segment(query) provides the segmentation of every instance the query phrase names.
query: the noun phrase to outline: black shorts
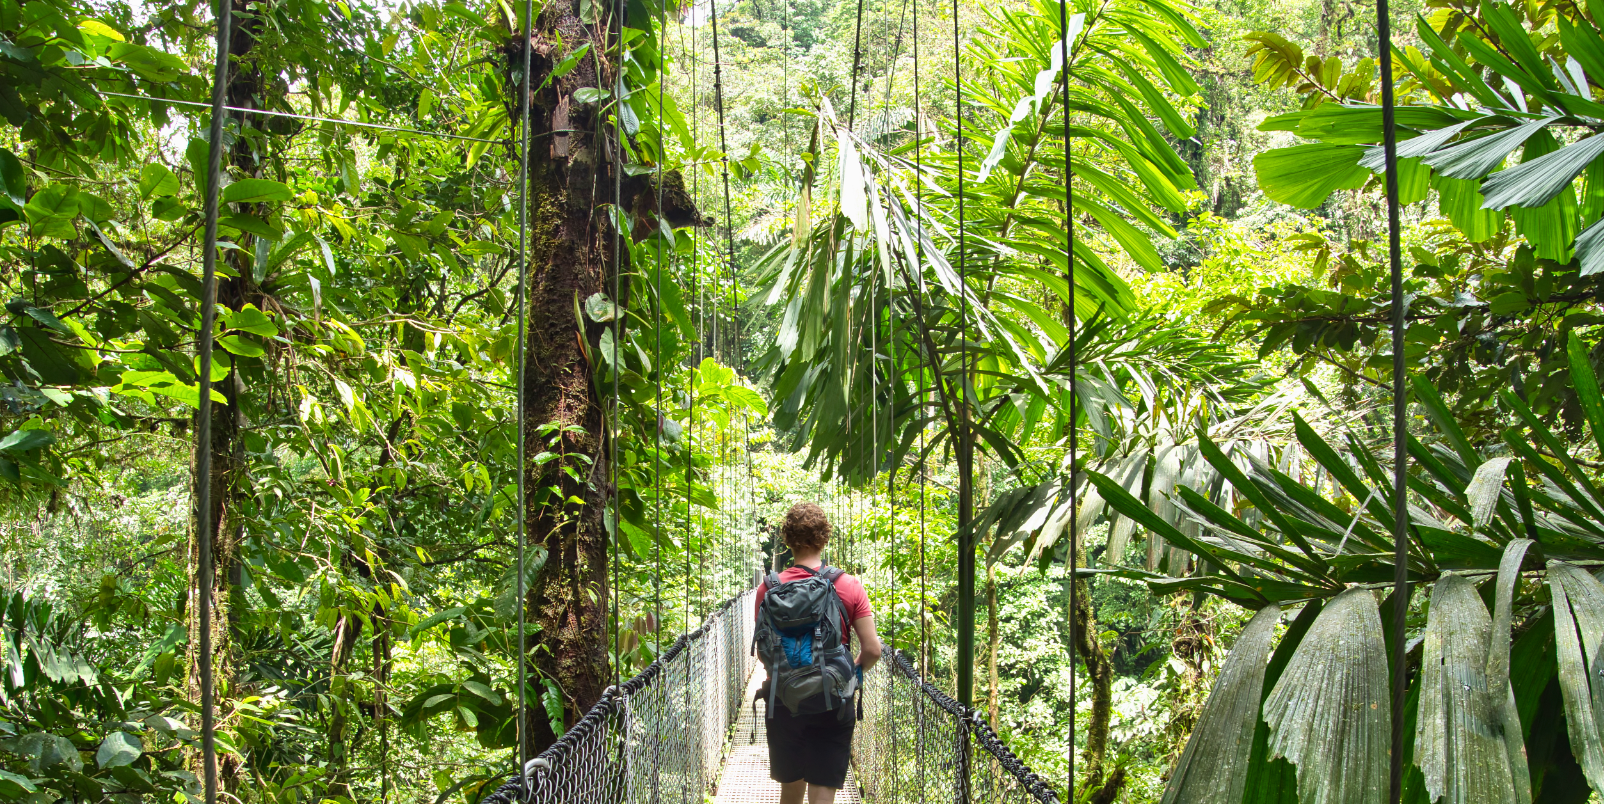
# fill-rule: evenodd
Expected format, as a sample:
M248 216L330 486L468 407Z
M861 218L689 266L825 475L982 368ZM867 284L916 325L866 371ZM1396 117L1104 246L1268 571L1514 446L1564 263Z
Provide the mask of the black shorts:
M839 789L844 787L851 756L852 740L856 719L851 703L847 704L845 715L839 710L807 715L792 715L783 705L776 702L774 716L766 721L766 734L770 760L771 779L782 784L805 780L808 784Z

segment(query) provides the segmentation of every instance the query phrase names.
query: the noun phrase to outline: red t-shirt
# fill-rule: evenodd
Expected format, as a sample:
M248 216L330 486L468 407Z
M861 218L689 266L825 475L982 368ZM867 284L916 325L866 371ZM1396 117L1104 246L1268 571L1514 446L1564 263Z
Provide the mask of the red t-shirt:
M844 574L835 581L835 587L845 610L845 616L842 630L843 638L843 645L849 645L851 636L851 624L863 618L872 616L873 612L864 586L858 578L850 574ZM793 566L781 572L779 576L782 583L803 579L810 576L809 572L802 568ZM759 585L755 598L754 619L766 595L766 581Z

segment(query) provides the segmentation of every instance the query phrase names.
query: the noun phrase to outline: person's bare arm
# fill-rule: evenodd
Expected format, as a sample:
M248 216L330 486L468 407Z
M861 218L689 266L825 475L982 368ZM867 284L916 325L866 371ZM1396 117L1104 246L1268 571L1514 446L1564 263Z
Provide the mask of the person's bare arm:
M877 635L873 614L857 619L853 624L853 628L857 636L860 648L856 663L865 671L869 670L882 656L883 649L881 641Z

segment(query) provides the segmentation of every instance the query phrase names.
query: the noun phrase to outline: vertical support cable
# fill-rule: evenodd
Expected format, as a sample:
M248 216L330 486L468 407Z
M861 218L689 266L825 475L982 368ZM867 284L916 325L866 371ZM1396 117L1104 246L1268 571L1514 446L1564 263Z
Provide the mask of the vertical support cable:
M620 575L619 536L622 527L618 481L619 438L621 431L621 421L618 354L624 336L625 320L620 308L621 282L622 235L619 223L625 219L619 207L624 156L623 152L624 132L618 105L622 103L622 78L624 66L624 47L623 30L627 20L627 0L618 0L616 42L618 49L616 69L613 77L614 133L612 169L613 173L613 255L612 298L614 337L612 384L609 477L611 486L613 525L610 535L611 569L610 573L612 644L609 654L612 658L614 687L622 682L620 648L621 636L619 579Z
M952 0L956 131L954 142L957 158L957 248L960 300L960 369L958 381L958 432L956 436L956 453L959 475L958 526L958 605L957 698L966 708L973 704L975 544L971 527L973 515L973 447L970 430L969 387L970 358L968 344L969 302L965 248L965 189L962 104L963 98L958 0Z
M856 15L855 33L853 55L853 64L851 74L851 91L849 109L849 130L855 130L855 117L857 94L857 81L862 52L861 47L861 35L864 1L858 0Z
M756 513L757 507L754 459L750 435L750 414L743 414L743 431L746 444L747 490L747 523L746 576L745 583L751 586L760 575L755 549L757 542L757 520Z
M715 538L714 600L723 600L723 573L725 562L725 543L728 529L722 508L725 452L725 432L721 427L715 435L714 442L717 452L717 460L713 465L713 475L710 479L713 486L714 497L721 503L716 519L719 531ZM706 312L711 324L709 333L711 355L717 363L722 361L723 353L720 339L719 306L719 284L721 270L716 259L709 279ZM721 74L721 63L717 32L718 17L717 0L709 0L709 20L711 25L714 77L714 99L715 111L720 122L721 152L728 151L724 144Z
M696 305L698 324L695 328L697 354L694 378L699 378L700 367L706 356L706 339L704 335L707 329L706 305L702 295L700 249L701 238L699 234L693 240L692 296ZM693 97L692 142L700 142L700 80L699 76L700 56L698 41L699 26L692 25L691 30L691 60ZM706 546L707 532L704 513L699 509L697 515L697 545L698 565L706 568ZM704 570L697 580L699 617L707 617L706 593L708 581ZM692 192L693 206L699 204L699 181L701 170L692 170ZM694 408L695 396L694 388L691 397L692 442L694 443ZM687 468L687 490L689 493L691 473ZM687 514L689 520L689 500Z
M212 550L216 524L211 513L212 419L211 372L217 293L216 273L220 184L223 150L225 105L232 29L232 0L217 0L216 17L217 25L213 91L208 131L209 143L204 205L203 287L200 328L197 338L199 377L195 455L195 476L197 563L197 598L199 641L197 653L201 711L201 738L204 803L215 804L217 797L217 768L211 626L212 618L213 557Z
M889 559L881 562L887 568L891 583L891 614L896 614L899 595L899 570L897 560L898 542L895 483L901 463L900 459L895 462L888 461L889 471L886 485L889 540ZM901 377L896 357L897 334L893 275L887 274L888 371L887 375L889 392L887 424L889 437L895 440L896 394ZM897 722L893 714L895 678L888 661L886 687L886 723L891 735L891 759L890 766L893 776L891 804L900 804L900 783L903 773L898 757L900 744ZM898 644L898 624L892 617L890 654L895 657ZM889 115L889 100L891 81L888 77L885 114ZM901 35L901 19L894 53L900 53ZM878 440L875 447L877 459L881 454ZM886 204L896 203L894 197L887 197ZM891 64L894 72L896 54ZM902 9L906 13L906 0Z
M527 648L526 637L527 602L526 551L527 526L526 491L526 350L526 317L528 266L528 195L530 152L531 70L533 42L533 0L526 0L522 68L519 86L520 90L519 256L520 274L516 289L517 321L516 399L517 519L516 585L518 604L516 633L517 667L517 702L516 729L519 776L525 799L530 794L526 766L529 760L526 721Z
M879 131L883 134L889 134L891 124L890 119L891 97L897 65L900 59L900 50L903 40L904 24L906 20L908 5L908 0L903 0L899 17L897 31L888 65L888 74L882 109L882 127ZM889 25L887 21L887 33L889 33Z
M1391 296L1393 483L1394 536L1393 647L1390 773L1390 801L1401 802L1403 789L1404 710L1407 691L1405 626L1409 602L1408 574L1407 444L1406 416L1407 394L1403 344L1405 309L1401 268L1401 240L1391 37L1388 0L1377 0L1376 17L1380 51L1385 183L1387 202Z
M657 135L656 171L656 214L660 219L654 235L656 246L654 268L654 341L655 407L653 471L654 499L654 534L653 548L655 571L653 575L654 641L654 660L660 660L662 653L663 616L662 593L663 564L662 559L662 435L666 423L663 405L662 329L664 325L663 296L663 275L665 271L661 225L663 205L663 133L660 127ZM660 692L657 696L658 709L653 718L652 802L661 801L661 747L663 743L662 722L665 697ZM663 5L658 51L659 60L658 69L659 87L658 108L662 110L665 86L663 44L666 34L666 5ZM665 681L669 678L670 666L662 669ZM645 28L650 32L653 20L647 19Z
M1076 484L1079 471L1078 462L1077 399L1078 345L1076 341L1077 315L1074 304L1076 297L1074 253L1074 202L1069 88L1072 50L1068 25L1067 0L1059 0L1060 45L1063 54L1062 79L1065 174L1064 178L1066 191L1065 218L1067 245L1065 278L1069 300L1067 314L1070 386L1069 393L1069 446L1070 468L1068 487L1070 496L1069 537L1066 556L1067 598L1069 610L1069 716L1066 787L1065 801L1073 801L1075 797L1076 737L1076 666L1078 650L1075 635L1078 598L1076 573L1079 543Z
M791 13L792 15L791 0L784 0L784 12L782 20L782 33L784 40L784 49L782 53L782 110L790 109L789 96L789 55L793 39ZM780 118L781 122L785 159L789 161L791 154L791 142L789 134L789 112L782 111ZM801 237L807 233L799 233Z
M919 595L920 653L918 666L921 678L928 678L930 673L927 661L929 641L927 602L928 598L926 564L926 498L927 494L926 433L928 425L925 421L928 403L924 352L921 348L917 374L918 380L920 434L920 457L918 463L920 491L919 506L919 548L920 588ZM923 234L924 224L922 200L923 177L922 170L922 147L923 137L921 79L919 56L919 7L921 0L913 0L912 36L913 40L914 108L915 141L914 148L915 179L912 183L915 191L915 217L922 234L916 240L915 253L919 264L914 266L913 275L919 282L920 286L909 291L923 295ZM920 738L920 775L923 776L923 737Z
M692 573L692 544L694 537L692 511L692 496L696 419L696 392L695 381L700 364L699 359L687 375L687 396L688 418L685 434L685 446L684 453L686 464L684 476L686 505L684 528L685 579L684 621L687 632L691 629L692 611L691 599ZM690 262L691 296L694 302L698 292L699 252L700 237L693 233L690 239L692 254ZM691 84L692 92L692 118L694 127L698 115L699 89L696 83L694 68L695 62L694 55L685 46L684 24L680 28L681 51L686 54L693 68ZM693 171L692 208L696 207L695 176L699 171ZM693 332L700 350L700 333L693 320ZM695 27L691 27L694 46Z
M735 250L733 236L733 223L729 177L728 149L722 88L722 64L719 46L717 0L709 0L712 44L714 59L714 83L715 105L719 132L725 225L727 246L727 263L731 278L732 305L736 303ZM721 467L721 476L727 489L729 479L728 464ZM715 292L714 319L717 322L717 305ZM722 441L727 442L729 433L725 433ZM729 358L726 351L726 363Z
M861 40L864 6L864 0L858 0L856 15L852 72L850 77L851 91L848 131L850 137L855 131L855 118L858 90L858 82L862 51ZM849 377L847 385L847 411L849 438L856 447L858 463L863 460L863 444L860 433L852 433L852 407L851 398L853 383ZM852 493L849 474L848 496L849 523L855 532L857 525L856 500ZM850 332L852 319L851 278L847 277L842 280L848 282L847 309L847 326ZM873 348L871 331L871 405L873 401ZM870 303L866 309L873 311L873 276L871 275ZM857 540L852 537L844 546L850 550ZM855 362L847 367L850 373L855 366ZM849 349L847 354L852 354L853 350Z

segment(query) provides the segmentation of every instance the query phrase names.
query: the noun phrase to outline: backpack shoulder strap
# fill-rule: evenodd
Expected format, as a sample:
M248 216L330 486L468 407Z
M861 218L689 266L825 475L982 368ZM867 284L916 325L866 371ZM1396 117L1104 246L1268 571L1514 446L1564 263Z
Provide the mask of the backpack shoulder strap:
M771 591L780 585L781 581L778 573L771 571L766 575L764 583L765 587L765 592Z
M848 638L847 634L841 630L841 623L846 620L848 615L845 602L837 585L838 580L847 574L843 569L822 564L819 576L827 581L830 585L832 593L832 616L828 616L829 628L838 633L842 643L845 644Z

